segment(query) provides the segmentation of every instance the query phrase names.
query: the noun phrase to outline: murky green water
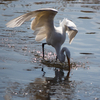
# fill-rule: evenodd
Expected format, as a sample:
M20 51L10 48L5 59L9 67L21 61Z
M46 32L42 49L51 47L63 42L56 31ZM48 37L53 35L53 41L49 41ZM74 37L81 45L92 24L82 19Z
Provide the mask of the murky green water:
M40 0L2 0L0 2L0 100L99 100L100 98L100 1L98 0ZM77 35L70 46L68 42L68 36L63 46L68 47L71 52L71 74L69 80L65 80L64 78L67 74L67 62L63 65L55 61L55 51L52 47L45 45L45 57L46 61L42 61L42 53L41 42L36 42L33 32L30 28L30 24L31 20L25 23L21 27L15 28L8 28L4 25L10 20L30 11L42 8L47 8L45 7L49 7L57 9L59 13L55 16L55 25L59 27L59 20L62 20L63 18L67 18L73 21L77 26L79 31ZM61 77L56 76L57 73L60 73ZM57 68L61 68L59 72ZM46 41L41 41L44 42Z

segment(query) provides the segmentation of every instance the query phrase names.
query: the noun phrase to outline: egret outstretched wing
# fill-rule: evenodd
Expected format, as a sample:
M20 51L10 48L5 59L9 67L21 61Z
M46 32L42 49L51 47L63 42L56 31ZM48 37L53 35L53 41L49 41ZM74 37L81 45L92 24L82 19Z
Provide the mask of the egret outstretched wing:
M78 31L76 25L71 21L67 19L66 20L66 24L68 28L67 31L69 39L69 40L70 45L72 41L76 35Z
M66 31L68 33L69 41L70 45L72 41L76 35L78 31L76 25L71 21L65 18L64 18L62 22L60 22L60 26L63 26L61 27L66 26L66 28L67 26Z
M10 21L6 24L8 28L9 27L12 28L21 26L24 22L29 20L34 17L36 17L37 13L36 11L32 11L34 12L30 12L20 16Z
M46 39L46 35L48 31L48 27L49 29L53 27L54 27L53 23L53 19L57 12L58 11L52 8L44 8L39 10L38 10L27 13L16 18L12 20L6 24L8 28L9 27L12 28L21 26L24 22L30 20L30 19L35 17L35 18L31 23L31 29L34 30L35 30L34 33L36 36L36 41L40 41L44 39L45 37ZM51 25L52 27L50 27Z

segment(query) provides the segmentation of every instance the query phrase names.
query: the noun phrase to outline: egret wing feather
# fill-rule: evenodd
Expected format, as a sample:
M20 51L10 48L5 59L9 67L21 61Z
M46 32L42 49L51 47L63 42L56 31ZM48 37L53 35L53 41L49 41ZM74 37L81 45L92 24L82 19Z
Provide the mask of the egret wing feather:
M66 22L67 30L66 30L68 34L69 40L70 45L71 44L78 31L76 25L71 21L67 19L66 18Z
M12 28L21 26L24 22L30 20L31 18L36 16L37 15L36 11L32 11L34 12L30 12L20 16L10 21L6 24L8 28L9 27Z
M65 18L64 18L62 22L60 22L60 26L63 27L67 26L66 27L66 32L68 33L69 41L70 45L72 41L76 35L78 31L76 25L71 21Z
M8 28L9 27L12 28L21 26L24 22L30 20L30 19L35 17L31 23L31 29L34 30L35 30L34 33L36 36L36 41L40 41L44 39L45 37L46 39L47 34L51 32L48 31L52 30L52 27L54 27L53 22L54 16L55 16L57 12L58 11L52 8L44 8L39 10L38 10L27 13L16 18L12 20L6 24Z
M71 44L73 40L77 33L77 30L70 30L66 33L68 33L69 41L70 45Z
M53 33L49 31L53 30L54 26L53 21L55 14L56 16L57 11L53 9L52 10L50 9L45 9L47 10L43 10L39 13L37 15L33 21L31 23L31 29L36 31L33 33L37 35L36 36L35 40L37 41L41 41L46 38L48 34L52 34Z
M40 27L42 28L37 28L34 32L35 36L36 34L35 40L37 41L41 41L46 38L46 32L45 27Z

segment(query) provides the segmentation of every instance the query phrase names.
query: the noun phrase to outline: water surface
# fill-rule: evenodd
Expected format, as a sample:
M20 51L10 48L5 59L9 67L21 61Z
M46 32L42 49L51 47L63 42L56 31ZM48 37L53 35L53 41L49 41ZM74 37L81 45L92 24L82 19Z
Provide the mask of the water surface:
M0 40L0 100L99 100L100 98L100 45L100 1L98 0L41 0L43 1L37 0L10 0L2 0L0 3ZM7 28L5 24L9 21L25 13L38 9L47 7L54 8L58 10L58 14L54 18L55 26L59 26L59 20L62 20L63 18L67 18L73 21L77 26L79 30L71 45L68 42L68 36L63 46L68 47L71 52L71 72L69 80L64 80L64 78L67 74L68 71L67 68L68 67L67 62L63 65L59 63L55 62L55 50L51 46L45 45L45 60L47 61L42 61L42 50L41 45L45 40L41 42L35 42L35 36L30 28L30 24L31 20L25 23L21 26L17 28ZM60 73L61 77L56 76L57 73Z

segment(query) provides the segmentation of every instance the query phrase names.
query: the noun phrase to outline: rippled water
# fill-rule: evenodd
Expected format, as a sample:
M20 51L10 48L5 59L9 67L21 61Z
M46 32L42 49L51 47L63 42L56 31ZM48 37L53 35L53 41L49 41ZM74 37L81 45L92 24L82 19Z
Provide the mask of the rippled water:
M0 3L0 100L99 100L100 98L100 0L41 0L43 1L37 0L1 0ZM45 45L45 61L42 61L42 54L41 45L45 40L41 42L36 42L33 32L30 28L30 24L31 20L25 23L21 26L17 28L8 28L4 25L10 20L30 11L42 8L46 8L47 7L58 9L58 13L55 17L55 25L59 27L59 20L62 20L63 18L67 18L73 21L77 26L79 30L71 45L68 42L68 36L63 46L68 47L71 52L71 74L69 80L66 80L65 78L67 74L67 62L61 65L59 62L55 62L55 51L52 47Z

